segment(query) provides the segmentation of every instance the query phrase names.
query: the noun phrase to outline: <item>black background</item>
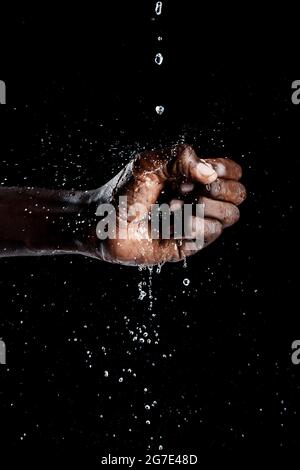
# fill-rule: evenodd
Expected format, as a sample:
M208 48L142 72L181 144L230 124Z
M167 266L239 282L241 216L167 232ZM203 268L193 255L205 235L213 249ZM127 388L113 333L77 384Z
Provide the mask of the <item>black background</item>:
M296 193L299 146L297 136L300 108L291 103L291 84L297 77L296 25L290 11L262 11L244 4L240 9L212 6L211 11L195 2L163 2L162 16L154 14L155 2L107 2L95 9L74 7L67 11L51 6L27 14L17 13L2 16L0 77L7 85L7 106L0 106L1 185L88 189L101 186L128 161L134 151L186 140L203 157L229 155L243 166L248 198L241 208L241 220L208 249L188 261L187 269L182 264L163 266L160 274L153 272L153 309L149 312L149 299L139 300L138 283L143 282L148 293L149 273L80 257L1 259L1 303L0 336L7 344L7 365L0 368L1 447L12 450L10 459L39 460L37 449L56 463L78 461L95 464L105 455L142 455L146 453L195 453L201 458L207 451L267 451L296 449L300 444L299 413L300 368L291 363L291 343L299 338L298 309L295 276L297 265ZM129 330L147 330L151 344L133 343ZM155 53L161 51L165 59L161 67L154 64ZM164 104L165 112L161 117L155 114L155 105ZM191 281L187 288L182 284L185 277Z

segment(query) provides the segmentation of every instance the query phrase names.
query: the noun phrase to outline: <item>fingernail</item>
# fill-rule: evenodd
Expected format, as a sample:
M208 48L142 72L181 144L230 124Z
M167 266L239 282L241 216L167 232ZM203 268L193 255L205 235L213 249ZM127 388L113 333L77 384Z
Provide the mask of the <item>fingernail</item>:
M212 166L211 165L206 163L201 162L199 163L198 164L198 170L201 175L206 176L212 176L216 174L216 173Z
M184 203L183 201L179 200L172 200L170 203L170 210L171 212L175 212L182 209L182 207Z
M194 184L192 183L182 183L180 186L180 188L181 192L186 193L190 192L194 190Z

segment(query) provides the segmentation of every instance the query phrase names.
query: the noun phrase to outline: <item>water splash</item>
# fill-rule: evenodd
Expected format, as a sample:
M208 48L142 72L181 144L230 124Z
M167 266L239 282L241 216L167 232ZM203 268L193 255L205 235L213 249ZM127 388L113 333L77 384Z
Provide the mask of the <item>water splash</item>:
M142 281L138 284L139 294L138 300L139 298L139 300L143 300L146 295L147 295L145 291L143 289L143 285L147 284L146 283Z
M148 293L149 301L149 306L148 310L152 311L153 305L152 285L152 284L153 266L148 266L149 275L148 286Z
M143 300L146 296L149 300L149 303L148 310L152 312L153 306L153 293L152 288L153 278L154 266L139 266L138 268L140 272L141 271L147 270L148 272L148 283L145 281L140 281L138 284L139 295L138 300ZM161 268L164 263L163 261L162 263L158 264L156 270L157 274L161 272ZM152 315L155 316L155 314ZM145 291L147 290L148 292Z

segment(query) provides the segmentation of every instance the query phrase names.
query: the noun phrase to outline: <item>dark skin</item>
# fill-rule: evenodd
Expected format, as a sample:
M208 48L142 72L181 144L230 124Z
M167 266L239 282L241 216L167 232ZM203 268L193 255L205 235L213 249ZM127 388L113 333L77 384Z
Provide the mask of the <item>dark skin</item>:
M114 178L101 188L89 191L67 191L25 188L0 188L0 256L13 256L67 254L80 254L97 258L106 261L130 265L153 265L167 261L179 261L195 253L199 248L187 249L187 240L178 241L173 239L141 239L140 233L148 230L149 220L140 213L131 215L129 221L135 223L135 228L130 239L109 239L102 241L97 238L96 227L99 218L95 215L99 204L107 202L117 205L117 198L122 195L127 197L129 207L139 205L144 212L148 212L151 205L156 203L163 194L172 207L187 201L200 202L204 204L204 246L208 245L218 238L224 229L235 223L239 218L238 206L246 197L246 189L239 181L242 174L241 167L231 160L220 158L200 160L191 147L186 145L178 145L169 149L141 152Z

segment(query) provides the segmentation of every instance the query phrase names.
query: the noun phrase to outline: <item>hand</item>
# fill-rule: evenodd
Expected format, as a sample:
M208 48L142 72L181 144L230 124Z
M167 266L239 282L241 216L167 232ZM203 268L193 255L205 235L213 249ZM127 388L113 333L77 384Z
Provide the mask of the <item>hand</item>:
M220 236L223 229L235 223L239 218L238 206L246 197L245 187L238 181L242 174L241 167L231 160L222 158L204 160L199 158L191 147L186 145L177 145L171 149L155 151L148 151L140 153L115 177L100 189L92 192L92 200L97 203L99 208L101 203L112 203L116 209L117 229L124 223L124 215L120 210L117 199L121 196L126 196L129 210L126 214L126 221L129 225L126 238L118 236L118 229L113 236L100 241L95 234L89 237L88 249L86 254L106 261L130 265L153 265L167 261L176 262L199 251L199 247L197 243L192 244L190 239L177 240L173 238L167 239L160 238L156 239L151 238L149 214L152 205L163 197L170 205L171 209L182 206L183 202L190 201L204 204L204 223L197 225L197 216L191 216L191 238L196 238L198 227L203 231L204 247L210 244Z

